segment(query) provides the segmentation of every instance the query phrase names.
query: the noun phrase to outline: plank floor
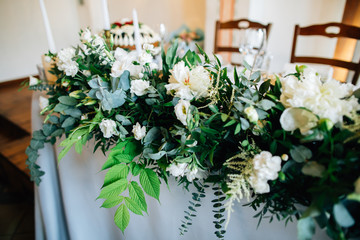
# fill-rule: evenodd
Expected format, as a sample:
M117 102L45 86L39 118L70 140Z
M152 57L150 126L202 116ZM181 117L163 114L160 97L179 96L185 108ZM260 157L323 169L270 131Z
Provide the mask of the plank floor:
M31 136L31 104L32 92L25 88L18 92L21 80L4 83L0 83L0 173L0 240L14 240L19 239L28 240L35 239L34 212L34 200L33 184L30 180L29 173L25 163L27 157L25 151L30 142Z

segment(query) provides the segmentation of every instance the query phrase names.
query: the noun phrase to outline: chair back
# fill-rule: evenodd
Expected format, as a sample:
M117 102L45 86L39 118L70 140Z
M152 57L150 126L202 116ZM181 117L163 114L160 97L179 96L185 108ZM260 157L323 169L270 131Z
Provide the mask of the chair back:
M214 53L225 52L239 52L239 48L237 47L229 46L225 46L219 45L219 38L220 30L225 29L239 29L239 30L252 28L253 29L259 29L263 28L266 29L266 36L268 40L268 38L272 24L270 23L266 25L264 25L260 23L251 21L247 19L238 19L240 20L235 20L224 22L217 21L216 23L215 38L214 49Z
M329 65L344 68L355 72L352 81L353 84L356 84L357 79L359 78L360 68L360 61L356 63L336 59L324 58L320 57L302 56L296 56L295 53L297 42L298 36L314 36L314 35L327 37L332 38L336 38L343 37L355 39L360 40L360 28L340 23L331 22L331 23L317 25L313 25L305 27L301 27L297 24L295 27L291 56L290 62L293 63L297 62L304 63L313 63Z

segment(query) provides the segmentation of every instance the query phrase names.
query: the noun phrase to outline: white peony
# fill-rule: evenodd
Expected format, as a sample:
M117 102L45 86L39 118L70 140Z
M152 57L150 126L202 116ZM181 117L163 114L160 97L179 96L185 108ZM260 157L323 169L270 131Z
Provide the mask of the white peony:
M175 177L182 176L180 177L184 176L186 168L187 168L187 164L185 163L173 163L169 165L166 169L166 171L169 171L171 175L173 175Z
M102 130L103 135L105 138L109 138L113 136L118 134L117 128L116 130L116 125L115 121L114 121L110 119L103 119L99 125L101 132Z
M133 125L133 127L132 131L136 140L140 140L145 137L146 133L146 128L145 126L141 126L137 121L136 125Z
M253 106L252 106L245 108L245 110L244 111L246 115L250 122L255 123L257 123L258 119L258 114L256 110Z
M132 65L132 61L129 60L131 59L124 59L120 61L115 61L111 69L111 74L109 74L113 77L120 77L123 73L126 70L130 70L130 69Z
M187 118L190 105L190 102L185 100L180 99L176 105L174 109L175 110L175 114L177 118L177 119L181 121L183 125L187 126Z
M150 83L149 81L138 79L140 80L132 80L131 83L130 92L138 96L142 96L146 94L148 91L149 86L150 88Z
M169 80L169 84L165 85L166 90L167 88L168 95L175 91L175 96L187 100L191 100L195 97L197 99L201 97L207 97L209 92L209 88L211 87L211 81L209 72L202 66L198 66L190 71L183 61L181 61L175 65L171 71L172 74Z
M272 156L271 152L266 151L262 151L261 153L254 156L253 161L254 170L251 175L249 179L250 184L253 188L256 193L265 193L270 191L269 185L267 183L268 180L274 180L278 178L278 173L281 169L281 158L278 156Z
M311 112L305 109L299 108L288 108L283 112L280 118L281 127L286 131L294 131L298 128L302 134L305 135L311 133L311 129L317 126L317 117Z
M36 78L32 76L29 76L29 86L33 86L39 84L40 83L39 79Z
M281 80L282 86L282 93L280 99L281 103L287 108L294 107L303 107L308 109L321 118L328 118L335 124L342 121L344 115L347 115L354 110L360 110L360 105L355 97L353 96L347 99L345 98L352 94L354 87L352 84L341 83L333 79L327 81L322 83L319 76L313 70L309 70L301 75L301 82L296 77L291 75L286 77Z
M48 98L41 96L39 96L39 105L41 110L42 110L48 106L49 105L49 101Z
M325 168L324 166L314 161L309 161L303 166L301 170L304 175L307 175L315 177L319 177L321 178L326 169Z

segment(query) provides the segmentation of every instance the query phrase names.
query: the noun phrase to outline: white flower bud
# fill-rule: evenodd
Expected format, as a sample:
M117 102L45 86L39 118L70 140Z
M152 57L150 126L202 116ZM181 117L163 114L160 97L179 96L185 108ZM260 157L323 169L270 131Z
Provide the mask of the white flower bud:
M140 127L142 126L137 122L135 126L134 124L133 127L132 131L136 140L140 140L145 137L146 133L146 127L144 126Z
M245 110L244 111L246 115L250 122L255 123L257 123L258 119L258 114L256 110L253 106L252 106L245 108Z
M175 114L177 118L177 119L181 121L183 125L187 126L187 119L188 111L190 106L190 102L185 100L180 99L176 106L175 105L174 111L175 109Z
M117 128L116 130L116 125L115 121L114 121L110 119L103 119L99 125L101 132L102 130L103 135L105 138L109 138L113 136L118 134Z

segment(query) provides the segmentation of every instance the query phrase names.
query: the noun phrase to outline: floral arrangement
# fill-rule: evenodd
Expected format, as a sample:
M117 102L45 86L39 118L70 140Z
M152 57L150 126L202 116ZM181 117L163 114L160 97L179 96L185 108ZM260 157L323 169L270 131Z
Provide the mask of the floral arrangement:
M200 54L189 51L181 58L176 56L177 46L176 41L166 52L162 51L162 64L155 63L152 55L153 46L145 44L141 55L118 48L114 50L100 37L87 30L80 32L81 43L77 47L64 49L56 54L49 53L48 57L57 63L51 72L58 76L57 84L47 91L48 99L42 99L42 114L46 115L42 130L34 132L30 145L27 149L28 165L35 183L39 184L44 173L36 163L39 149L47 142L55 143L62 135L66 138L59 144L64 148L59 155L59 160L74 146L79 155L87 141L95 140L95 150L100 149L108 156L102 170L108 170L98 199L105 199L102 206L106 208L117 207L114 219L116 225L124 232L130 220L130 212L140 215L148 211L145 194L159 200L160 184L167 184L168 177L174 177L186 188L192 183L197 189L180 226L180 233L184 235L195 217L194 211L200 206L207 188L213 187L215 196L213 204L215 235L222 240L235 203L245 198L250 200L249 206L255 209L260 222L265 218L291 221L298 219L298 239L312 239L316 223L322 228L326 228L328 235L334 239L346 239L360 236L359 206L360 198L360 115L359 92L350 84L340 83L334 80L322 82L316 72L304 66L297 67L296 72L275 81L264 79L246 63L244 71L230 76L218 60L213 61L199 48ZM33 79L29 87L36 90L45 84ZM138 181L130 176L138 176Z
M170 41L173 43L176 41L180 41L185 43L187 46L190 45L191 42L198 42L198 43L204 40L204 33L202 29L191 30L188 26L184 25L179 28L179 29L172 33L170 37Z

